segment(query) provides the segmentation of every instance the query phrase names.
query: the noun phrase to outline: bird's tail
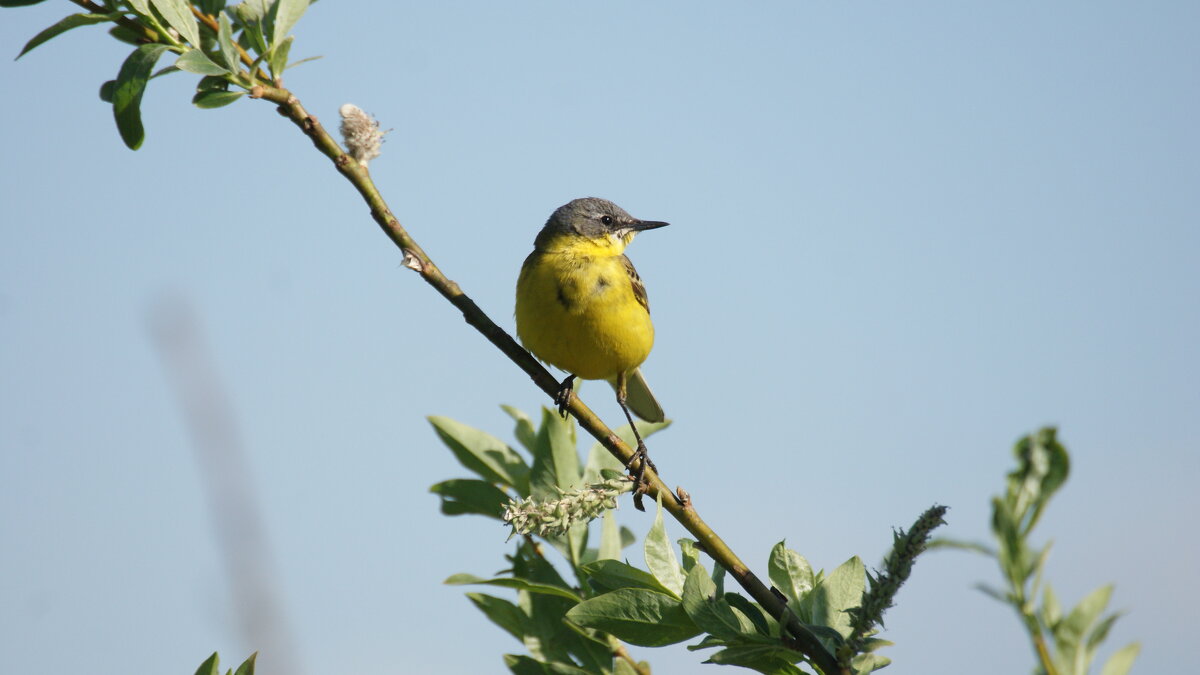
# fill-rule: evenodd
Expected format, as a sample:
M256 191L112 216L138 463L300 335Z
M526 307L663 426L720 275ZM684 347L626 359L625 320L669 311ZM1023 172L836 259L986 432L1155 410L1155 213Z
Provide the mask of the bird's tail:
M626 404L630 410L640 418L648 422L661 422L665 420L665 413L651 391L640 369L635 369L626 375ZM617 384L615 377L610 383L616 388Z

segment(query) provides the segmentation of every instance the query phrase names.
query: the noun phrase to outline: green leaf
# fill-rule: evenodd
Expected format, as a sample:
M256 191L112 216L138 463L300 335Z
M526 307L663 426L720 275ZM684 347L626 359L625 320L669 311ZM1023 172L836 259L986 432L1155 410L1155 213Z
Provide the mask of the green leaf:
M293 36L289 36L282 41L271 48L267 60L269 68L273 77L277 79L281 77L286 69L288 64L288 57L293 41Z
M68 16L40 32L28 41L16 58L18 59L33 49L65 32L77 27L96 24L112 20L120 14L84 14L80 13Z
M658 592L636 588L624 588L585 600L566 613L568 619L582 626L607 632L621 640L638 646L657 647L677 643L697 635L700 631L687 615L679 600Z
M737 593L728 592L723 595L725 601L735 610L745 616L754 626L757 632L765 636L778 635L778 624L773 618L763 612L761 608L745 597Z
M599 548L597 554L598 558L617 560L622 551L620 533L612 510L607 510L603 513Z
M195 47L201 46L198 27L196 21L191 13L190 4L185 0L149 0L167 22L169 26L173 28L190 44Z
M491 621L518 639L522 641L527 631L528 617L515 604L503 599L480 593L467 593L466 597Z
M604 559L585 565L580 568L589 578L593 586L600 592L608 592L624 588L641 588L667 594L672 593L665 587L652 575L644 571L620 561Z
M281 45L294 26L307 9L309 4L309 0L276 0L271 9L271 20L272 30L271 43L274 48ZM282 73L282 68L276 71L277 75Z
M120 25L115 25L108 30L109 35L121 42L134 46L138 46L145 41L143 34Z
M696 541L688 538L680 538L676 542L680 549L682 560L682 569L685 575L694 567L700 565L700 554L696 544Z
M113 91L113 104L114 116L122 139L129 148L135 150L139 148L144 140L144 129L141 121L140 104L149 75L161 54L168 49L167 45L159 44L146 44L139 47L127 57L119 71Z
M516 589L534 593L554 596L578 602L579 597L569 589L553 585L532 582L522 578L502 577L487 579L468 574L460 573L448 577L443 583L450 585L465 585L472 584L497 586Z
M682 605L689 618L701 629L716 637L726 640L734 640L747 636L757 636L757 631L753 623L740 612L732 608L725 600L723 596L718 596L716 586L702 566L695 566L688 574L682 592Z
M851 661L852 668L855 675L863 675L882 668L890 664L892 660L879 654L863 653L855 656Z
M658 506L654 523L645 540L644 547L644 555L648 570L677 598L681 597L684 585L684 578L670 541L666 533L660 495L658 499Z
M797 552L786 548L785 541L781 541L773 547L769 560L768 569L769 577L775 587L783 593L788 600L790 606L799 613L804 598L812 589L814 585L813 571L807 560ZM800 614L799 618L803 621L808 621L809 617Z
M255 669L255 663L257 655L256 651L244 662L240 665L234 675L254 675Z
M965 550L974 552L991 557L996 557L997 553L995 549L982 543L939 537L930 540L926 546L927 550L945 548Z
M738 644L728 647L713 654L705 663L739 666L769 675L802 675L806 672L793 664L799 658L799 654L781 647L769 645L750 644L742 645Z
M512 486L522 495L529 494L529 470L523 459L503 442L487 433L442 416L430 416L428 419L439 436L463 466L476 473L486 481Z
M217 652L215 652L203 662L195 672L195 675L219 675L219 657Z
M1102 669L1100 675L1127 675L1138 655L1140 651L1140 643L1131 643L1116 652L1107 660Z
M1078 645L1084 634L1104 610L1110 599L1113 588L1111 584L1099 588L1089 594L1055 627L1054 634L1056 642Z
M130 6L137 14L148 17L153 16L153 14L150 8L149 0L128 0Z
M845 610L860 606L865 584L865 569L860 559L856 556L851 558L837 568L810 593L811 619L813 623L827 626L835 630L844 638L850 635L850 616Z
M516 423L514 434L516 438L528 451L533 452L536 444L536 439L537 431L531 418L524 412L512 406L506 405L501 405L502 410L508 414Z
M45 0L0 0L0 7L17 7L34 5L44 1Z
M226 4L225 0L197 0L195 4L199 7L202 12L206 14L214 17L223 10Z
M485 481L470 479L453 479L438 483L430 487L430 492L437 494L441 497L441 512L446 515L478 514L500 519L510 498L504 491Z
M514 675L589 675L588 671L569 663L557 661L549 662L539 661L525 655L504 654L505 664Z
M564 491L579 488L582 482L578 454L572 437L571 428L572 421L563 419L555 412L543 407L542 422L536 438L533 463L530 472L530 494L537 499L552 499L558 497L560 489Z
M226 74L230 74L228 70L212 61L203 51L193 48L179 56L174 65L181 70L197 74L214 76Z
M227 69L232 72L238 72L240 69L240 61L237 50L234 44L232 34L232 27L228 15L222 12L219 17L217 37L217 42L219 49L219 54Z
M113 99L113 95L116 83L116 80L109 80L101 84L101 86L98 93L101 100L108 103L112 103Z
M1043 604L1041 612L1043 624L1052 631L1062 618L1061 607L1056 595L1049 584L1044 587Z
M206 92L198 92L193 98L192 103L201 109L212 109L222 107L232 103L244 95L246 92L236 91L208 91Z

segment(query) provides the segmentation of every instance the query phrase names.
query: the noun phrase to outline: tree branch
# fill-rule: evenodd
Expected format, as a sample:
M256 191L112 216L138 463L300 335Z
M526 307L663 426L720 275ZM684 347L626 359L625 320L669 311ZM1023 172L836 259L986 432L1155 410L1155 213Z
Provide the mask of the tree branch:
M250 96L277 104L279 112L293 122L354 186L368 205L372 217L392 242L404 252L406 266L418 272L425 281L463 313L464 319L521 368L544 393L553 399L560 384L534 357L488 317L458 285L443 274L392 213L370 177L368 170L346 153L315 117L308 113L297 98L286 89L260 85L251 88ZM840 667L836 659L769 588L759 580L729 547L697 514L689 499L678 499L654 471L647 467L648 494L653 497L663 496L662 505L697 539L704 550L733 576L742 587L775 618L786 625L791 636L788 646L804 654L826 675L851 672ZM628 464L634 452L574 394L566 407L583 428L623 463Z

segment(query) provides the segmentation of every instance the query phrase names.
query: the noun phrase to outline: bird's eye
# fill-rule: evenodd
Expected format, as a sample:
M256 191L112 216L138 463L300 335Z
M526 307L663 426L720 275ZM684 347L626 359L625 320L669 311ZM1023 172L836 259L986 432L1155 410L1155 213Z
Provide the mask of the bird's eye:
M605 225L611 225L613 222L613 218L608 215L603 215L600 220Z

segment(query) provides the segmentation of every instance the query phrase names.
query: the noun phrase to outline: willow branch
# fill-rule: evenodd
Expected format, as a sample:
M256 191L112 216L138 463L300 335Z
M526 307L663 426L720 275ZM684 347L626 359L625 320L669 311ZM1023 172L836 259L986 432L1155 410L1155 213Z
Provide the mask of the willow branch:
M444 274L394 216L373 182L366 168L346 153L315 117L308 113L297 98L286 89L260 85L251 88L250 95L277 104L279 111L307 135L313 144L357 190L369 207L371 215L387 237L404 253L404 265L418 272L422 279L462 312L463 318L527 374L538 388L553 399L559 388L559 381L510 335L491 320L461 288ZM840 667L836 659L769 588L759 580L729 547L699 516L683 491L678 499L654 471L647 467L648 494L652 497L662 496L663 505L699 542L702 548L718 563L765 609L789 629L788 646L804 654L826 675L851 672ZM629 464L634 451L576 396L572 396L567 408L583 428L624 464Z

